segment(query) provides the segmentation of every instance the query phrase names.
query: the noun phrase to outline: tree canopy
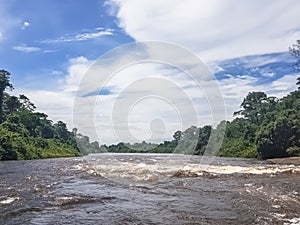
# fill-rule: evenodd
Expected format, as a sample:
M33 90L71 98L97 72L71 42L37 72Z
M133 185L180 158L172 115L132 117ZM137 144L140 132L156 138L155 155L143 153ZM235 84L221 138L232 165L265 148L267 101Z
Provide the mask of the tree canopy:
M291 54L295 57L296 57L297 61L295 65L295 69L296 71L300 71L300 40L297 40L295 44L292 45L289 49ZM299 85L298 82L297 85Z
M235 116L240 116L230 122L226 121L226 126L225 135L221 147L217 153L218 156L231 157L259 157L263 159L279 157L295 156L300 155L300 89L298 89L279 99L262 92L251 92L246 96L241 104L242 109L234 113ZM176 131L173 136L173 140L164 142L159 144L144 143L141 149L134 148L138 143L134 144L126 143L128 144L120 143L115 145L105 146L101 146L102 151L117 152L133 152L138 153L142 152L161 153L172 153L176 151L178 153L202 155L208 150L209 139L214 136L217 137L218 130L225 126L219 126L216 128L207 125L199 128L193 126L183 131ZM190 143L196 139L197 143ZM298 86L300 78L297 78ZM188 149L188 147L193 147L193 149Z
M81 155L76 143L79 134L68 131L67 126L63 121L54 122L48 119L48 115L35 111L36 108L29 98L22 94L18 96L12 96L5 92L6 89L12 89L13 87L9 80L10 76L10 73L4 70L0 70L0 151L0 160L30 159L56 157L79 156ZM95 151L94 148L98 150L99 148L99 144L86 142L84 147L88 146L88 151Z

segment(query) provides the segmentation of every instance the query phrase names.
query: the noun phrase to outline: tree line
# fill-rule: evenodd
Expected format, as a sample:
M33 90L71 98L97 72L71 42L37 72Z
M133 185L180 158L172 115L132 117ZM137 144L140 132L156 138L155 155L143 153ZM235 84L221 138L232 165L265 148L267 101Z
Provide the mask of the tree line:
M266 159L270 158L294 156L300 156L300 77L297 77L297 83L298 89L281 98L270 96L263 92L251 92L246 96L241 104L241 110L234 112L235 119L231 121L222 121L216 129L209 125L198 128L193 126L184 131L176 131L173 136L173 140L156 145L149 143L143 143L143 148L135 148L139 144L121 143L108 146L104 145L100 148L110 152L139 152L162 153L172 153L178 149L177 146L182 140L188 137L192 140L196 139L197 143L195 145L189 144L194 149L183 152L189 154L202 155L208 151L216 152L218 156L229 157L245 157ZM210 137L216 137L218 133L218 129L224 129L226 126L225 134L221 146L215 146L219 149L212 149L212 146L208 146ZM295 44L290 47L290 53L296 57L297 61L295 65L295 70L300 72L300 39ZM197 137L193 137L196 133Z
M216 136L211 133L218 133L218 129L223 129L226 127L223 140L220 148L213 150L218 156L229 157L263 158L261 159L294 156L300 156L300 76L297 80L298 89L281 98L269 96L263 92L251 92L246 96L241 104L241 109L233 114L238 117L231 121L223 121L215 128L209 125L198 128L193 126L184 131L176 131L173 136L173 140L164 142L159 144L147 143L145 142L132 144L123 142L111 145L101 145L101 152L107 151L117 153L172 153L178 151L178 146L184 140L195 140L195 135L197 135L195 144L188 143L185 147L192 146L192 150L185 149L177 153L203 155L207 150L210 137Z
M60 157L81 156L77 143L78 142L84 154L89 152L87 151L98 151L99 147L96 143L90 143L88 137L80 134L75 133L76 128L72 132L67 130L67 126L62 120L55 123L49 119L45 113L35 112L36 108L29 98L22 94L18 96L11 95L5 92L6 88L12 90L13 86L10 82L10 73L5 70L0 70L0 160L34 159L45 158Z
M237 117L231 121L223 121L215 128L209 125L198 128L194 126L190 127L184 131L175 131L172 140L157 144L144 142L131 144L122 142L117 144L99 146L98 141L90 142L90 137L80 134L75 127L72 131L68 131L67 126L63 121L54 122L48 119L48 115L35 111L36 107L25 95L13 96L5 92L6 89L13 89L10 79L10 73L4 70L0 70L0 160L32 159L43 158L78 156L93 153L110 152L121 153L179 153L200 155L207 154L215 154L226 157L254 157L263 159L293 156L300 156L300 77L297 78L297 89L280 98L269 96L263 92L249 92L241 104L241 109L233 114ZM290 49L291 54L297 58L295 66L296 71L300 72L300 39ZM210 144L222 139L220 146Z

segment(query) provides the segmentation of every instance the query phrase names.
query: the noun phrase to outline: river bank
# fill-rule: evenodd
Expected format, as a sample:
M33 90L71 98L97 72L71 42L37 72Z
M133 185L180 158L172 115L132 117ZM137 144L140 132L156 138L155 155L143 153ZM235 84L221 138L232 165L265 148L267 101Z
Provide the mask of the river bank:
M281 158L267 159L266 162L273 164L279 164L294 165L300 165L300 157L289 157L287 158Z

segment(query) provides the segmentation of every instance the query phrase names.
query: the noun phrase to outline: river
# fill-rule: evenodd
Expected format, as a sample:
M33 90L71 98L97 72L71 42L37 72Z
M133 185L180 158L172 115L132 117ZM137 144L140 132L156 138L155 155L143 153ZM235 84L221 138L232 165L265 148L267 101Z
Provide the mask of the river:
M181 224L272 224L293 225L300 224L300 165L276 165L252 159L246 159L188 156L184 155L144 154L98 154L80 158L73 158L51 159L24 161L0 161L0 225L21 225L32 224L53 225L68 224L73 225L86 224L170 224L174 225Z

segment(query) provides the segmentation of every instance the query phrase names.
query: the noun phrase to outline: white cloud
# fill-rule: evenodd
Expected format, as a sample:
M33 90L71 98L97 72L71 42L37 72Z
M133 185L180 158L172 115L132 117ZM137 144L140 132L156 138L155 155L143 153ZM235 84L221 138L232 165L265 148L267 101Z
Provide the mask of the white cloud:
M178 44L188 48L200 55L205 61L236 57L244 55L268 53L269 52L286 51L291 44L300 36L300 25L298 20L300 8L300 1L296 0L276 0L272 1L264 0L243 1L229 0L189 0L185 1L177 0L154 1L140 0L111 0L107 2L115 9L113 11L119 20L119 25L132 37L137 41L150 40L166 41Z
M152 63L138 64L124 68L112 76L105 85L112 92L108 95L94 96L85 97L77 96L77 100L81 106L75 114L82 116L76 122L72 121L73 110L73 106L77 89L92 62L83 57L69 59L69 64L65 78L61 79L61 84L58 89L53 91L35 90L15 90L19 93L24 93L35 103L39 110L48 114L53 121L61 120L66 121L70 130L75 126L79 128L79 132L89 135L94 141L99 138L102 143L113 143L126 140L118 138L114 133L124 134L128 134L127 128L140 140L148 137L152 141L159 141L170 137L175 130L184 129L193 124L197 119L191 110L194 106L193 99L195 96L203 98L204 97L200 90L196 88L185 91L183 86L190 86L192 82L182 72L167 68L163 68L162 64ZM208 106L206 101L197 99L199 107L194 110L206 113ZM165 127L165 132L159 136L155 131L151 137L150 125L153 131L159 128L163 124L157 122L157 118L161 119ZM87 81L89 82L90 92L100 88L99 83L95 83L96 79L92 79ZM123 112L128 114L129 121L125 124L118 121ZM86 118L92 110L95 110L95 118ZM210 115L203 119L203 114L199 116L198 120L205 119L207 121L211 120ZM186 118L182 128L181 118ZM104 70L98 70L98 76ZM157 75L157 71L165 71ZM96 133L93 131L95 125L96 127ZM129 108L123 108L127 104ZM126 139L131 142L134 139ZM171 71L174 76L170 76ZM88 88L84 90L88 93ZM177 79L183 77L180 81ZM116 115L112 118L114 112Z
M193 79L182 72L171 67L157 63L144 63L130 64L133 59L137 61L144 58L145 54L154 59L161 59L162 52L170 60L191 71L199 66L198 61L188 57L179 57L173 49L155 49L151 48L146 52L136 49L130 54L121 54L122 57L104 58L104 63L94 65L91 71L92 77L83 80L93 62L82 56L69 60L65 76L59 76L60 84L57 90L50 91L40 90L24 90L23 92L37 105L38 109L48 114L52 120L62 120L68 123L68 127L79 126L79 132L89 135L94 141L98 136L103 143L112 143L120 141L132 141L131 136L126 140L118 139L116 133L127 136L129 129L136 138L140 139L149 138L153 141L157 141L161 138L171 137L173 132L178 129L184 130L190 125L213 124L212 111L217 88L221 88L227 111L226 118L230 120L234 111L238 110L238 106L249 91L265 91L270 94L280 97L295 88L295 75L287 75L269 84L259 85L259 78L245 74L235 77L229 75L227 79L220 80L217 87L212 77L205 73L199 73L201 83L200 88ZM213 60L249 54L265 53L286 50L299 34L298 13L300 9L300 4L298 0L275 1L257 0L252 1L216 0L207 1L201 0L191 0L183 1L175 0L155 1L133 0L122 1L116 0L110 2L119 20L120 24L128 34L138 41L153 39L161 41L172 42L188 48L202 57L206 60ZM42 41L46 43L52 43L90 40L113 34L113 30L100 28L73 34L69 34L57 39ZM249 59L247 63L258 66L267 62L273 62L280 59L261 57L254 59ZM165 132L162 136L151 136L151 125L155 122L154 130L164 125ZM40 47L14 46L15 50L27 52L41 51ZM110 91L108 95L91 95L103 87ZM112 75L103 83L99 81L99 77L105 77L107 72ZM73 121L75 99L80 107L76 108L75 116L80 116ZM265 71L263 76L272 76L272 71ZM95 118L90 118L91 112L95 112ZM80 86L79 94L76 98L76 92ZM196 119L193 114L194 106L196 113ZM223 68L215 67L219 72ZM223 115L216 115L218 120ZM220 105L214 110L222 109ZM121 69L119 65L127 65ZM185 124L180 120L186 119ZM163 124L157 121L158 117ZM113 68L119 68L116 72Z
M61 120L67 123L69 129L73 128L72 116L73 110L74 94L62 90L60 91L48 91L40 89L41 90L33 90L25 89L27 90L16 88L15 93L19 94L25 94L37 107L37 111L43 112L47 114L51 120L56 121L54 122Z
M42 50L41 48L32 46L22 45L17 45L19 46L14 46L12 47L14 50L23 52L27 53L38 52Z
M22 91L37 105L38 109L48 114L53 121L62 120L67 122L69 128L78 127L80 132L99 142L108 144L123 141L131 141L147 139L151 141L161 141L171 137L174 131L179 129L183 130L192 125L202 126L213 123L212 112L212 102L206 96L215 96L216 88L221 88L227 111L226 119L231 120L233 112L238 110L243 98L251 91L264 91L270 95L281 97L296 88L296 75L287 75L268 84L259 84L260 78L244 74L236 77L230 76L226 79L218 81L218 86L211 80L204 80L200 87L189 77L179 70L175 70L171 66L167 67L158 63L139 63L122 68L114 73L106 82L104 86L110 91L108 95L93 95L86 97L76 96L76 91L83 86L84 94L101 89L98 77L82 81L93 62L83 56L70 59L66 74L57 90L50 91L38 90L26 90ZM92 71L93 76L103 76L103 72L107 71L115 65L109 64L97 66ZM74 113L74 100L79 105ZM126 60L116 58L115 64ZM154 132L159 128L162 133ZM223 116L217 114L217 120ZM193 109L197 112L195 117ZM213 110L219 110L216 106ZM222 107L219 112L222 113Z
M100 31L93 33L85 33L76 35L74 39L76 41L83 41L85 40L98 38L104 36L113 35L113 32L111 30L108 30L104 31ZM72 41L72 39L69 40Z
M113 29L109 29L97 28L95 30L82 32L80 33L72 34L68 34L55 39L50 39L42 41L42 43L54 43L67 42L84 41L93 39L97 39L104 36L109 36L113 35Z
M63 71L59 70L52 70L51 69L50 74L54 76L59 76L63 75Z
M67 73L62 79L63 72L55 70L49 72L50 74L55 75L60 75L59 78L60 84L57 88L57 90L49 91L41 89L32 90L28 89L17 88L13 91L16 95L25 93L24 94L29 97L32 102L37 106L38 110L47 114L51 120L56 121L61 120L67 123L69 129L72 129L74 127L72 118L73 112L73 107L77 89L81 80L85 73L90 63L92 63L83 57L79 57L70 59L68 63Z
M22 25L22 30L24 30L30 26L32 24L30 22L26 21L24 21Z
M12 47L12 49L16 50L17 51L28 53L39 52L41 52L46 54L47 53L52 53L57 51L58 50L45 49L39 48L41 47L32 46L28 46L25 44L20 44L22 45L17 45Z
M62 86L61 89L67 92L76 92L80 84L81 80L87 71L91 63L89 60L82 56L81 57L73 58L69 60L68 74L63 79L61 82L62 82Z

